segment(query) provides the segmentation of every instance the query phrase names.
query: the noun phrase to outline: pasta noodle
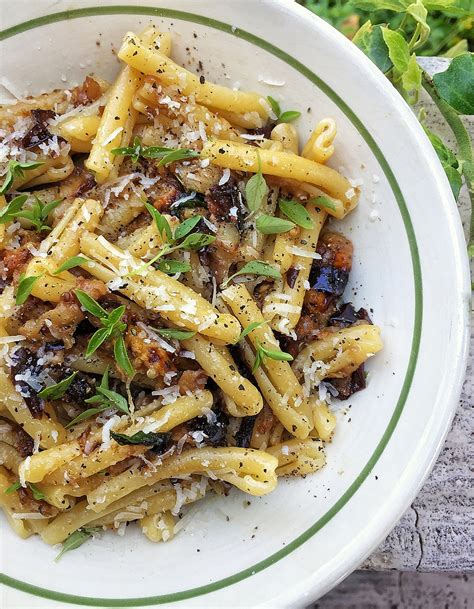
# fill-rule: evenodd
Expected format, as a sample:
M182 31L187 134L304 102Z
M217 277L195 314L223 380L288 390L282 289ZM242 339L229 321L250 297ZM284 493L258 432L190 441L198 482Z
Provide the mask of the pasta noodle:
M111 84L94 75L70 91L55 91L0 109L1 180L0 211L0 396L0 506L11 528L23 538L38 534L46 544L75 548L99 528L123 535L127 525L136 526L150 542L168 542L184 527L186 506L215 492L223 501L230 487L259 498L275 490L280 476L308 476L326 465L325 445L336 434L337 418L330 401L343 400L365 387L364 363L382 348L381 332L366 312L343 300L354 254L351 242L326 223L329 214L340 220L358 204L359 187L329 165L336 146L337 123L329 117L319 121L300 152L299 130L290 121L299 111L272 112L276 101L257 93L228 88L184 67L171 58L173 33L150 26L140 34L126 33L119 52L120 70Z

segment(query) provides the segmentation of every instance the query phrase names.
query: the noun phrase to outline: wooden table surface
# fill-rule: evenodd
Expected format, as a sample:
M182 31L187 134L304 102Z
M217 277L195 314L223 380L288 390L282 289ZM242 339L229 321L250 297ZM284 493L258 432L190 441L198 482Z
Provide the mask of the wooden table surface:
M474 569L473 468L473 449L472 436L474 428L474 340L471 334L471 348L466 378L455 418L445 444L434 469L417 497L402 519L373 555L361 567L376 570L395 569L399 570L440 571L468 571ZM427 111L426 124L455 149L450 131L437 109L427 96L421 98L420 103ZM470 214L470 203L464 186L458 205L467 239ZM420 61L428 72L433 73L446 69L448 60L436 58L426 58ZM463 119L474 138L474 117L467 117Z

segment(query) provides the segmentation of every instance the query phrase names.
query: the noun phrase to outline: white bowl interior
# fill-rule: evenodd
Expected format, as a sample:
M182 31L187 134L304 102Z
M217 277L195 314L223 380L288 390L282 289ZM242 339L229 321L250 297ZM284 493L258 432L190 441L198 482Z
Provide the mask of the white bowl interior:
M327 448L328 464L321 472L305 479L281 480L275 493L261 499L234 492L227 498L211 498L190 508L185 528L169 545L153 545L130 526L123 538L108 533L70 553L59 563L52 562L56 552L35 538L21 542L2 521L2 570L8 576L44 588L87 597L124 598L169 595L212 584L245 571L246 576L288 553L287 548L301 544L300 536L310 537L310 527L321 529L316 534L313 554L301 567L304 580L335 557L330 545L341 548L362 531L351 527L372 510L365 504L354 505L337 527L332 517L368 475L368 465L388 429L400 399L414 340L415 295L412 257L404 220L387 176L367 142L348 116L324 92L291 65L250 42L214 28L180 19L130 15L88 17L52 24L8 38L3 42L2 61L3 83L23 94L76 85L91 71L111 80L119 68L113 49L117 49L125 31L142 29L150 21L173 32L173 58L192 69L201 59L206 78L230 86L238 82L243 90L255 90L280 99L283 108L303 111L297 126L303 142L318 119L329 116L337 120L336 153L329 164L354 179L363 178L362 195L358 208L344 221L332 224L354 241L355 260L346 299L371 310L373 321L382 327L385 350L368 363L369 387L340 405L335 441ZM342 66L345 58L338 49L315 42L314 49L322 77L334 80L329 71ZM384 475L390 482L383 492L387 494L400 482L392 460L384 466ZM240 603L229 588L228 595L219 597L219 602ZM376 138L382 135L383 127L377 118L371 131ZM264 84L268 78L286 81L282 88ZM371 487L366 499L378 501L377 487ZM367 113L381 100L366 97ZM409 140L401 132L400 155ZM422 433L424 421L413 425ZM195 601L206 604L210 596ZM417 409L414 401L406 408ZM256 600L263 600L256 591Z

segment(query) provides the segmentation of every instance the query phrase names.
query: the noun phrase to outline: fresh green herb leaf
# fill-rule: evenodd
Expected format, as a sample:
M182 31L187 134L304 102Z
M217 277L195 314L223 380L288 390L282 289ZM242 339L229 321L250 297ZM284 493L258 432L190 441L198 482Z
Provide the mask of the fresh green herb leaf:
M114 343L114 355L117 362L120 367L125 373L128 377L132 377L135 373L134 369L129 357L123 336L119 336Z
M33 497L36 500L40 501L45 499L45 494L34 484L28 481L26 484L28 488L32 491ZM16 481L3 492L6 494L11 494L21 489L21 485L20 481Z
M295 225L293 222L273 216L263 214L257 218L256 222L256 226L257 230L263 234L277 234L287 232L293 229Z
M191 266L187 263L171 259L167 259L165 260L160 260L156 266L157 269L169 275L174 275L178 273L183 273L191 271Z
M68 377L57 383L44 388L38 394L38 396L44 399L49 400L56 400L61 398L67 391L78 372L76 370Z
M85 310L100 319L108 319L108 313L91 297L87 293L79 289L75 290L75 294L81 305Z
M20 481L17 481L4 490L4 494L11 494L17 491L21 488L21 484Z
M28 199L28 195L19 195L12 199L4 208L0 210L0 224L4 224L13 220L18 212L22 209L23 205L26 201Z
M253 322L248 325L241 333L236 343L240 342L242 340L249 334L254 330L259 327L260 327L266 323L268 322L264 321L262 322Z
M280 209L285 216L294 223L303 228L310 229L314 226L310 216L303 205L294 200L280 199L278 204Z
M73 256L67 260L54 271L52 275L57 275L64 272L81 265L88 261L88 259L82 256Z
M199 153L193 150L187 149L177 149L169 152L162 157L158 164L160 166L166 166L171 163L183 160L199 157Z
M260 344L257 344L256 349L256 354L254 364L252 370L253 373L263 362L264 358L268 358L279 361L291 361L294 359L290 354L280 350L271 350L264 347Z
M17 218L23 218L28 220L33 226L33 228L39 232L44 231L50 231L51 227L46 223L49 215L62 201L62 199L55 200L48 203L44 203L34 194L34 201L30 210L20 211L16 214Z
M43 274L37 276L33 276L25 277L24 273L20 274L19 282L16 294L16 298L15 301L17 305L22 305L26 301L30 294L36 282Z
M267 99L271 107L273 112L277 118L280 116L281 112L281 108L279 102L272 97L268 95Z
M178 247L182 249L198 250L211 244L215 241L216 237L212 235L208 235L203 233L194 233L187 236L184 241L180 243Z
M126 398L120 394L112 390L98 386L97 391L100 395L104 397L109 404L109 407L115 407L120 411L126 414L130 414L128 403Z
M111 437L120 445L143 445L152 447L156 450L161 451L165 450L171 438L171 433L159 433L151 432L147 433L140 431L130 436L123 434L111 431Z
M162 238L166 237L166 239L170 244L174 241L171 228L166 218L153 206L147 203L144 204L146 208L154 220L156 224L158 231Z
M165 338L179 340L179 341L188 339L193 337L197 333L193 331L179 329L175 328L163 328L159 329L153 328L153 331Z
M318 196L307 201L307 204L310 203L320 208L328 208L334 211L336 211L336 207L334 203L327 197L323 196Z
M85 354L85 357L88 358L111 336L111 332L109 328L101 328L95 332L92 336L88 343Z
M10 160L7 169L2 186L0 188L0 195L5 194L11 187L16 177L24 177L24 171L29 170L35 169L43 165L43 162L21 162L14 160Z
M286 111L282 113L279 117L278 122L281 123L287 123L291 122L295 120L301 116L301 112L297 111L295 111L289 110L291 111Z
M108 409L109 408L108 404L103 406L100 406L96 408L91 408L84 411L68 423L64 428L69 429L80 422L87 419Z
M58 562L66 552L79 548L83 544L96 533L100 531L100 527L93 527L89 528L83 527L74 532L63 542L61 552L55 557L55 562Z
M269 264L262 261L257 260L255 261L251 261L247 263L238 271L226 279L221 285L222 288L224 288L228 285L231 280L238 276L243 275L251 275L264 276L276 279L282 278L280 272L275 268Z
M114 155L130 156L133 162L136 163L140 157L155 159L160 159L159 166L166 165L181 160L198 157L199 153L193 150L187 149L175 149L164 147L151 146L151 147L142 146L140 139L136 136L132 146L116 148L111 151Z
M182 239L191 232L202 219L202 215L194 215L181 223L176 229L174 235L174 240L176 241Z
M247 206L250 211L253 212L257 211L260 207L264 198L268 195L268 187L262 174L260 157L257 150L258 168L258 172L251 177L247 182L245 186L245 193Z
M451 62L447 70L443 72L433 75L433 80L440 96L445 101L460 114L465 115L474 115L474 53L467 53L456 57Z

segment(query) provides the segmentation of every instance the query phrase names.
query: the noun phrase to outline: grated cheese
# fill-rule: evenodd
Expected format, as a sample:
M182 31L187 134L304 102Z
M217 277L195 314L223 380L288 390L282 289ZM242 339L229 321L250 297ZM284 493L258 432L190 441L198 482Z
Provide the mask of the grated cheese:
M297 256L315 259L315 260L320 259L321 259L321 255L319 253L315 252L311 252L302 248L300 248L296 246L290 246L292 247L287 247L287 251Z

